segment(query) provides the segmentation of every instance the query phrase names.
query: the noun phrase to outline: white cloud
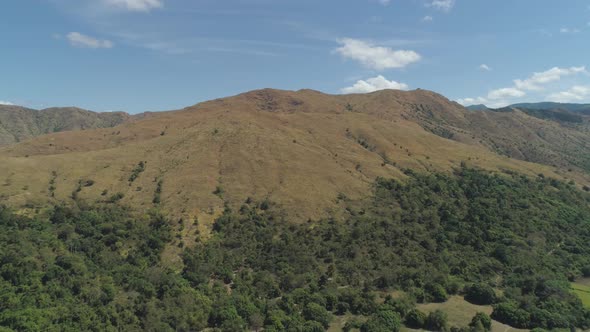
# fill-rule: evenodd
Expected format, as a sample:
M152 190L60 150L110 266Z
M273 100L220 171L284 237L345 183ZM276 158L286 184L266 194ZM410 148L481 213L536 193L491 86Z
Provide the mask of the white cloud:
M513 103L518 99L526 96L529 91L535 94L532 96L541 99L548 99L552 101L565 102L575 102L590 99L590 86L575 85L568 90L549 94L548 96L540 95L539 92L544 90L547 86L552 87L556 86L548 84L556 82L567 76L571 76L579 74L589 74L585 66L580 67L572 67L566 68L554 67L546 71L533 73L529 78L522 80L514 80L514 86L502 88L490 91L485 98L483 97L458 99L457 102L466 105L478 103L483 103L492 108L503 107Z
M426 7L431 7L439 10L447 12L451 10L454 6L455 4L455 0L434 0L426 5L428 6Z
M590 99L590 86L582 86L576 85L568 90L551 94L546 98L550 101L559 102L578 102Z
M487 71L492 71L492 68L490 67L486 64L482 64L478 67L482 70Z
M541 85L560 80L562 76L568 76L577 74L582 73L587 73L586 69L583 65L582 67L576 67L564 68L554 67L548 70L543 72L535 73L527 79L523 80L518 80L518 79L514 81L516 88L523 90L531 90L536 91L544 89Z
M13 103L6 101L4 101L0 100L0 105L14 105Z
M572 33L579 33L580 31L579 29L575 28L568 28L564 27L560 29L560 33L565 33L563 34Z
M482 97L478 97L476 98L461 98L456 100L458 103L464 106L468 106L476 104L487 104L488 102L488 100Z
M387 80L384 76L380 75L375 77L364 80L359 80L352 86L341 89L341 92L346 94L357 93L368 93L380 90L390 89L403 90L408 90L408 84Z
M422 22L431 22L433 21L433 17L428 15L429 16L426 16L422 18Z
M111 48L115 45L111 41L107 40L101 40L82 34L78 32L69 32L66 36L72 46L80 47L93 48Z
M503 88L499 89L493 90L488 93L488 99L496 100L500 99L513 98L518 98L522 97L526 95L526 93L522 91L515 88Z
M153 9L155 9L163 7L163 3L162 0L102 0L105 4L112 7L119 8L131 11L135 11L148 12Z
M372 45L371 43L360 40L348 38L337 40L342 46L336 49L335 52L346 58L349 58L358 61L366 67L377 70L380 70L396 68L402 68L412 63L419 61L422 57L417 53L410 50L396 50L386 47Z

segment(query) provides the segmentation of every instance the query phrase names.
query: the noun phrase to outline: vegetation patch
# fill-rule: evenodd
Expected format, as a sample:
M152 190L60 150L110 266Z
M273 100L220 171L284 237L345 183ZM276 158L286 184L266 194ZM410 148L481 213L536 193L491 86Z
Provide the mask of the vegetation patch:
M191 331L211 328L222 331L324 331L337 322L344 325L343 330L398 331L407 326L435 331L488 331L494 328L491 318L514 327L552 329L576 327L582 329L590 328L590 312L572 292L570 281L586 274L590 265L590 195L569 184L545 178L532 179L514 174L509 177L463 168L452 174L421 174L409 171L406 182L378 178L371 201L350 202L348 217L343 222L329 219L301 224L291 223L278 205L247 200L239 210L226 209L217 219L207 241L198 241L192 246L175 247L182 252L183 270L166 269L161 253L175 241L171 223L184 226L179 220L170 221L156 210L138 215L116 204L67 208L57 205L48 213L34 217L21 216L4 207L0 208L0 326L19 331L72 330L124 330ZM470 301L494 304L479 307L462 300L465 295ZM380 298L376 295L394 292L405 296Z
M157 183L156 188L152 202L157 205L160 204L161 200L161 196L163 184L163 180L161 179L159 179Z
M132 171L130 176L128 180L130 185L138 178L141 173L145 171L146 163L147 162L141 161L137 164L137 165Z
M590 286L582 283L572 283L572 289L574 293L578 296L586 308L590 308Z

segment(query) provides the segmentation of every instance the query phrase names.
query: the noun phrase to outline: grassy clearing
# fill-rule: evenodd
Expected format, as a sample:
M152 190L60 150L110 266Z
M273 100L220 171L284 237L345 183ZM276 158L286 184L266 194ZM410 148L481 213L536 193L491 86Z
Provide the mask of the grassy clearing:
M572 289L575 294L581 299L583 303L586 307L590 308L590 279L588 280L582 280L578 282L574 283L572 283Z
M419 309L427 313L437 310L440 310L448 314L449 320L449 326L466 327L471 321L471 320L476 313L481 312L491 315L493 310L492 306L481 306L472 304L466 301L460 296L451 296L447 302L443 303L436 303L422 304L418 305ZM527 331L514 328L496 321L492 321L492 332ZM411 331L413 330L407 329L405 331Z
M490 315L493 310L491 306L480 306L472 304L466 301L460 296L451 296L447 302L443 303L436 303L422 304L418 305L419 309L427 313L437 310L441 310L449 315L449 326L467 326L478 311Z

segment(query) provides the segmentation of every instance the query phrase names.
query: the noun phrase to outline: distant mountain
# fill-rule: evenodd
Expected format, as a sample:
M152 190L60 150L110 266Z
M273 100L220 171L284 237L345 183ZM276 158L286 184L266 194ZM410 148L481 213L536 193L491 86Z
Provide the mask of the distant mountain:
M582 112L582 114L571 111L560 109L534 109L520 108L518 109L530 115L541 119L552 120L564 124L581 124L589 120Z
M127 121L132 117L128 114L123 112L98 113L73 107L51 108L40 110L31 109L19 106L7 105L0 105L0 146L4 146L20 142L38 136L51 133L67 131L114 127Z
M465 107L468 109L474 111L482 111L490 109L485 105L483 104L479 104L477 105L472 105Z
M578 113L582 113L590 116L590 104L561 103L549 102L540 102L538 103L524 103L514 104L509 107L532 109L555 110L563 110Z

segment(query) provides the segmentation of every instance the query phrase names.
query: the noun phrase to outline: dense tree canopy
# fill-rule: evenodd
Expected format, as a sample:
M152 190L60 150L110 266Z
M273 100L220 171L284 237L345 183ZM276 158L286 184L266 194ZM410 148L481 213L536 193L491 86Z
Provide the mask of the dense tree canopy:
M492 318L516 327L533 328L590 327L590 313L570 291L568 281L587 273L590 262L590 195L568 184L545 178L532 179L516 175L492 175L481 171L462 169L452 175L407 173L408 179L403 182L382 179L376 180L373 199L366 201L346 201L348 215L344 221L323 220L300 224L291 223L277 206L268 201L258 204L250 200L237 210L228 209L215 223L211 238L183 250L183 271L165 269L161 256L163 249L171 243L174 230L171 223L157 211L141 215L113 203L98 206L69 208L57 206L48 214L29 218L15 214L9 208L0 208L0 326L19 331L61 330L66 331L190 331L210 328L226 331L258 330L275 331L320 331L327 328L333 317L349 313L360 318L346 326L367 331L396 331L403 323L416 328L448 329L447 317L441 312L426 314L415 309L416 302L444 302L450 294L463 294L471 303L494 304ZM478 315L467 329L489 330L489 316ZM403 291L406 296L378 301L378 295L393 290Z

